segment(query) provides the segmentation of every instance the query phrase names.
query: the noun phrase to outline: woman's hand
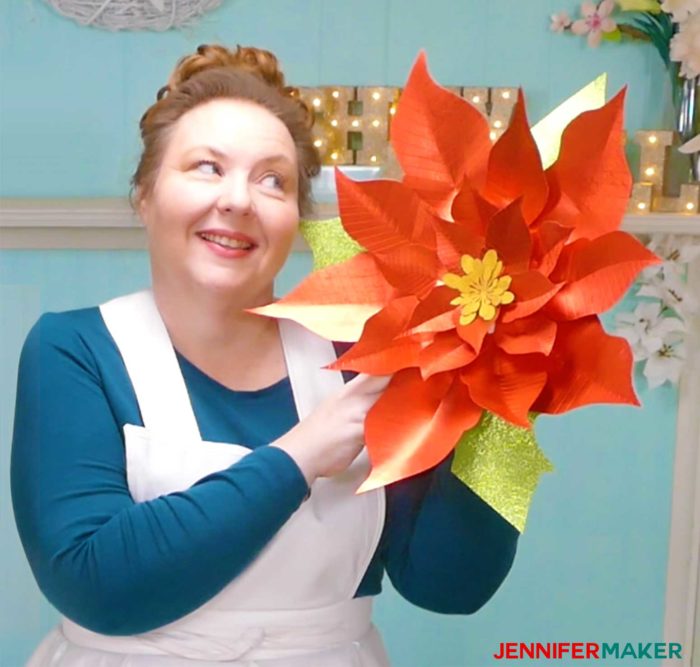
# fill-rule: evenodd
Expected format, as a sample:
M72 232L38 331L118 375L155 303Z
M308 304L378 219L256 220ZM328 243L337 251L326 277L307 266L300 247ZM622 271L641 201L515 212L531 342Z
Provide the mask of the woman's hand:
M348 467L360 452L364 444L364 424L367 413L377 400L389 383L390 376L372 376L360 374L345 385L342 390L324 400L314 411L283 436L271 444L284 450L292 457L301 470L309 487L317 477L327 477L341 473Z

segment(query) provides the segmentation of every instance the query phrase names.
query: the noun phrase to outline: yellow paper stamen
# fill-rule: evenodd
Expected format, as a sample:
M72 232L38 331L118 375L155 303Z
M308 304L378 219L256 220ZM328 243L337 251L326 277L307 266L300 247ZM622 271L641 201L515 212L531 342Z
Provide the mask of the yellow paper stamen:
M446 285L460 292L460 296L452 300L450 304L461 306L460 325L467 325L473 322L477 316L487 321L492 321L496 316L498 306L512 303L515 298L514 294L508 290L512 281L510 276L502 275L503 263L499 260L495 250L491 249L485 253L483 259L477 259L468 255L462 256L460 264L465 275L448 273L442 279Z

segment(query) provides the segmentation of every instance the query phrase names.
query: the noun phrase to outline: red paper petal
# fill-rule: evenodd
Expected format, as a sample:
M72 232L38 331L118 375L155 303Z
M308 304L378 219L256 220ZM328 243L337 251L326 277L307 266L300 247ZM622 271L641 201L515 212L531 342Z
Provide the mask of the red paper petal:
M407 332L412 334L428 332L433 333L455 329L458 314L457 307L450 303L457 294L455 290L446 286L439 286L432 291L430 295L417 306L407 327Z
M642 269L659 262L658 258L636 239L625 232L616 231L592 240L581 239L565 247L557 265L550 278L556 282L566 283L547 305L546 312L556 319L572 319L603 312L614 305L624 294Z
M498 209L483 198L472 188L469 182L465 180L459 187L459 191L453 202L451 213L452 219L465 229L469 230L472 234L483 237L485 233L487 220L491 219Z
M460 368L472 362L476 356L476 352L469 346L454 332L445 332L436 335L433 343L423 349L419 355L419 364L422 377L426 379L435 374Z
M465 326L457 324L456 329L459 336L463 340L478 354L481 350L482 345L485 337L493 325L494 327L496 322L487 322L478 316L473 322Z
M556 335L557 327L556 323L538 313L528 317L517 320L511 323L499 323L494 334L494 341L497 346L509 354L522 354L537 353L547 355L551 352Z
M440 463L453 449L464 431L478 424L482 411L471 400L467 390L455 375L448 373L436 375L424 381L416 369L407 369L396 374L383 394L368 413L365 424L366 445L372 466L371 474L357 492L367 491L422 472Z
M401 369L417 365L420 351L424 346L422 342L416 338L405 337L396 339L406 328L418 303L415 297L409 296L394 300L378 313L368 320L359 341L327 368L335 370L350 370L375 375L389 375Z
M332 370L345 370L374 375L391 375L401 370L419 365L420 353L425 345L419 340L412 337L403 337L388 343L379 350L375 348L365 350L365 348L346 353L334 363L327 367Z
M607 335L595 315L574 321L559 323L556 342L547 362L548 382L534 406L535 411L553 414L562 413L588 404L607 403L639 405L632 383L633 356L628 343L624 339Z
M529 230L523 218L519 201L515 201L502 210L498 212L488 224L486 239L486 247L496 250L498 257L504 264L504 273L527 271L529 267L532 245Z
M448 222L441 220L436 220L434 224L436 236L437 254L441 264L447 272L460 272L460 260L463 255L468 255L480 258L483 250L483 236L477 236L467 227L458 222Z
M488 123L480 112L464 100L436 84L428 72L425 54L421 53L415 63L398 104L397 112L391 126L391 142L404 173L404 183L416 191L421 198L430 203L441 217L448 219L455 194L465 176L478 188L482 181L491 144Z
M511 306L503 307L501 321L507 323L530 315L541 309L559 290L560 286L556 285L537 271L529 271L514 275L509 290L515 294L515 301Z
M248 310L261 315L293 320L328 340L353 342L358 340L366 321L385 306L395 295L395 291L380 272L374 259L368 253L361 253L343 263L330 266L311 274L287 296L271 304Z
M465 368L461 373L462 381L468 386L470 396L477 405L498 415L509 422L526 428L530 427L528 414L545 384L547 377L543 364L544 356L536 354L511 356L503 352L494 346L489 345L489 349L483 351L476 361Z
M614 230L618 229L628 204L632 183L623 148L623 111L624 89L602 108L583 113L572 121L563 133L559 158L546 173L552 193L547 208L546 216L574 229L571 241L580 238L593 238Z
M533 250L533 264L532 268L536 268L543 276L549 276L555 267L566 243L573 230L567 227L564 227L553 221L544 221L532 230Z
M434 240L433 221L436 217L423 201L419 199L412 190L399 181L389 180L353 181L336 167L335 176L339 208L344 228L359 243L369 251L380 254L391 250L398 245L414 242L434 248Z
M434 285L440 270L435 248L434 216L423 202L409 189L399 182L385 180L354 182L336 169L336 180L341 220L344 228L357 242L373 255L388 281L406 294L426 295Z
M483 194L486 199L501 208L517 199L521 199L522 214L526 223L531 223L542 211L548 197L548 184L543 170L538 148L531 134L526 114L523 93L519 89L518 98L513 110L509 126L494 145L489 157L486 183Z

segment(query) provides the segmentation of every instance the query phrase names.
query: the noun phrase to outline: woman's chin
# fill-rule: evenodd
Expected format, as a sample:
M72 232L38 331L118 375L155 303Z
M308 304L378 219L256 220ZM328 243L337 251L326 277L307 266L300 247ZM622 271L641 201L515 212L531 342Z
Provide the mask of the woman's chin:
M201 277L197 282L197 291L223 299L243 304L247 307L254 307L258 305L264 305L271 302L273 297L273 286L270 281L263 285L257 280L244 280L239 277L233 278L229 276L215 276L210 275Z

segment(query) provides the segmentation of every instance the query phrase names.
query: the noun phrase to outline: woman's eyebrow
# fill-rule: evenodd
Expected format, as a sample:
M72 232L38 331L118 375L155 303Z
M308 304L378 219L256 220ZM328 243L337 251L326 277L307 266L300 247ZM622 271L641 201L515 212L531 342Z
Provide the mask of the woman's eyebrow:
M229 154L211 145L199 145L193 147L186 151L184 155L186 157L191 153L201 150L206 151L222 161L229 159ZM258 161L258 163L267 163L282 162L294 168L294 162L286 155L282 153L275 153L261 157Z
M263 164L278 163L282 163L287 166L291 168L295 166L294 162L290 160L288 156L284 154L273 154L268 156L263 156L258 162Z
M197 145L187 150L184 155L187 156L192 153L198 151L202 150L208 152L216 157L221 160L227 159L228 155L224 152L220 150L213 146L207 145Z

